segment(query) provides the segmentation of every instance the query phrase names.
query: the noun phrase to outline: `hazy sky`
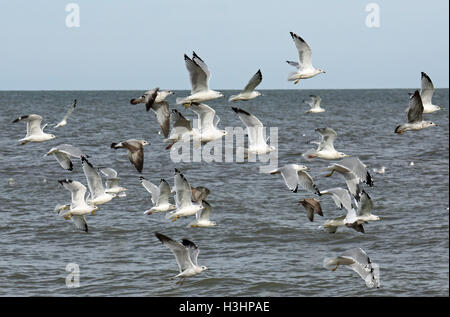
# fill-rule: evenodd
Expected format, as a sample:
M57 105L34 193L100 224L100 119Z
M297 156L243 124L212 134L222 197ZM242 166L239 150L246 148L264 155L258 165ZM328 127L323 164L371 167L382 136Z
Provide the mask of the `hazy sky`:
M183 59L184 53L191 54L193 50L207 63L211 72L210 89L241 89L259 68L264 78L259 89L411 88L420 86L420 71L426 71L437 87L449 88L449 2L445 0L425 1L421 0L369 1L346 0L300 1L253 1L211 0L117 1L113 0L43 1L0 1L0 90L45 90L49 89L86 90L106 89L110 90L147 89L157 86L166 89L190 89L189 77ZM294 85L286 79L293 69L284 61L296 60L298 56L289 31L297 33L309 43L313 51L313 65L328 72ZM380 9L380 28L366 27L366 6L370 3L377 3ZM69 3L79 4L80 27L67 28L65 7Z

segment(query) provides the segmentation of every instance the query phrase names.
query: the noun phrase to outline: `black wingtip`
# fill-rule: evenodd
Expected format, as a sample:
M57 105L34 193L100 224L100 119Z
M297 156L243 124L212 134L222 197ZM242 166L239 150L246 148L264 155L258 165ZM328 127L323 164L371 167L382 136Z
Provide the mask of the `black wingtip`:
M111 143L110 147L115 149L117 144L118 143Z
M182 239L182 244L187 247L192 247L196 249L198 248L196 244L191 241L187 239Z

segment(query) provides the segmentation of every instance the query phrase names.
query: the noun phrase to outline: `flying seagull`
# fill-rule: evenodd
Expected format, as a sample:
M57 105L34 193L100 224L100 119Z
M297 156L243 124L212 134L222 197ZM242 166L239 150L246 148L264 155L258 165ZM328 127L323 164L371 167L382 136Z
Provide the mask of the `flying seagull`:
M43 131L47 125L47 124L41 129L41 123L43 119L40 115L34 114L29 114L31 115L22 116L12 121L14 123L23 121L27 123L27 133L25 137L19 140L20 145L24 145L30 142L42 142L50 140L56 138L56 136L52 134L48 134Z
M371 211L373 208L373 202L369 195L363 190L362 189L361 196L359 203L357 203L357 214L358 220L366 222L375 221L381 220L381 217L372 214Z
M270 174L281 174L284 180L287 187L293 192L297 192L299 185L306 190L317 195L321 195L321 194L318 188L311 177L307 172L309 168L303 165L293 164L289 164L282 167L276 169L270 172Z
M206 201L202 201L202 205L204 208L197 212L196 215L196 219L189 224L188 227L210 227L217 226L216 222L210 220L211 211L212 209L211 205L207 202Z
M159 88L155 88L155 89L147 91L141 97L137 98L131 99L130 103L133 104L145 103L147 111L152 110L156 115L157 121L162 131L165 138L167 138L169 134L170 128L170 116L169 103L165 99L170 95L175 93L169 90L160 91Z
M193 51L193 55L192 59L185 54L184 56L186 67L189 73L191 85L192 87L191 91L191 95L186 97L176 98L176 103L186 105L184 106L189 107L192 102L197 102L199 103L219 98L225 96L220 92L209 89L209 85L210 73L207 66L203 60Z
M314 219L314 214L319 214L317 215L323 216L322 207L321 209L320 201L314 198L306 198L299 201L299 203L305 208L307 215L308 218L312 223Z
M208 269L206 266L200 266L197 264L197 260L199 252L199 249L195 243L191 241L186 239L182 239L181 243L174 240L162 234L155 232L155 235L158 239L160 241L174 253L180 272L175 278L181 278L181 284L186 277L191 277L196 275Z
M103 185L101 176L97 170L87 159L85 156L81 156L83 171L87 180L89 190L91 196L88 202L92 204L97 206L108 202L114 198L117 194L109 193L105 192Z
M337 133L331 128L317 128L314 130L321 135L321 140L319 145L316 150L312 149L304 153L303 156L306 159L310 159L319 158L329 160L333 160L350 156L346 154L341 152L336 151L334 147L334 141L337 135Z
M124 148L128 150L128 157L130 161L135 167L139 173L143 173L142 172L144 161L144 151L143 146L147 145L150 143L144 140L131 139L118 143L112 143L111 148L115 149Z
M261 121L255 116L251 114L244 110L232 106L232 110L238 115L240 119L245 125L247 129L249 146L243 151L247 153L247 156L251 154L265 154L276 150L276 148L268 145L264 136L264 127Z
M61 144L61 145L54 147L50 149L46 156L53 155L62 168L66 170L72 171L73 169L73 164L71 160L70 161L70 156L76 157L77 158L81 158L81 156L89 157L83 153L80 149L69 144Z
M85 199L87 190L85 186L79 182L68 179L58 181L62 186L71 192L71 203L68 208L62 207L62 206L56 209L63 210L69 210L61 215L67 220L71 219L77 228L86 232L88 232L88 226L86 222L85 215L94 214L98 207L90 204Z
M143 215L150 215L155 212L163 212L170 211L176 209L175 205L169 203L169 196L171 192L169 184L163 179L160 180L159 187L154 184L141 176L139 179L142 185L151 195L151 199L154 206L150 209L145 211Z
M262 79L262 74L260 70L258 70L252 77L249 81L247 85L245 86L244 90L237 95L231 95L228 101L230 101L235 102L240 100L245 101L253 99L261 95L261 93L253 90L261 83Z
M350 210L353 208L352 199L348 190L338 187L321 191L322 196L323 195L330 195L335 203L336 206L340 209L345 208L346 210Z
M77 99L74 99L74 100L71 106L64 117L61 122L60 122L54 127L56 128L64 126L67 124L67 120L72 112L73 112L77 104Z
M290 34L298 51L299 57L298 63L291 61L287 61L288 64L297 68L297 72L293 72L289 74L288 81L294 81L294 85L298 83L300 79L307 79L315 76L321 73L325 73L325 71L321 69L315 68L312 65L312 51L310 46L298 35L290 31Z
M170 212L166 215L166 219L174 219L171 221L176 221L178 218L191 216L197 213L197 211L203 209L203 206L200 204L192 202L192 191L188 181L181 172L177 169L175 169L175 173L174 180L176 194L175 198L176 206L176 210Z
M323 264L325 269L330 269L334 271L341 265L345 266L351 269L357 273L365 282L367 287L371 288L375 287L378 288L380 287L379 274L379 266L371 261L371 260L367 255L365 251L360 248L357 248L350 250L337 257L331 258L325 258Z
M310 95L311 99L310 101L303 101L311 107L311 109L305 112L308 113L318 113L323 112L326 110L320 107L321 101L321 97L313 95Z
M423 120L423 116L424 108L422 100L420 94L417 89L414 94L410 98L408 112L407 116L408 118L408 122L404 124L400 125L396 127L394 132L398 134L402 134L406 131L412 131L419 130L434 126L438 126L434 122L428 121Z

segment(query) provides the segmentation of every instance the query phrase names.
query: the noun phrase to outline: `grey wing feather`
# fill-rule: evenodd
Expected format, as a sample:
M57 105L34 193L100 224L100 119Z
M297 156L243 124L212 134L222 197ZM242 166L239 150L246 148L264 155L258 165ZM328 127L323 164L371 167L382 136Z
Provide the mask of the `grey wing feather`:
M261 82L262 80L262 74L260 70L258 70L252 77L244 89L244 91L249 92L253 91Z
M424 109L422 101L419 93L417 89L411 98L409 102L408 119L408 123L412 123L419 122L423 120L423 113Z

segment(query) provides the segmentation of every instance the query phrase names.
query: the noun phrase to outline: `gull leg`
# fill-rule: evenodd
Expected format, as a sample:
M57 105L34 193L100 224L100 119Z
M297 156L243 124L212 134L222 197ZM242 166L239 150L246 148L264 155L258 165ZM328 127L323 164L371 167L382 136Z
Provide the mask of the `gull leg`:
M300 78L298 79L293 83L296 84L300 81Z
M337 266L333 268L332 271L336 271L338 267L338 265L335 265Z
M173 217L175 218L171 221L174 222L177 220L178 220L179 216L175 216L177 217Z

